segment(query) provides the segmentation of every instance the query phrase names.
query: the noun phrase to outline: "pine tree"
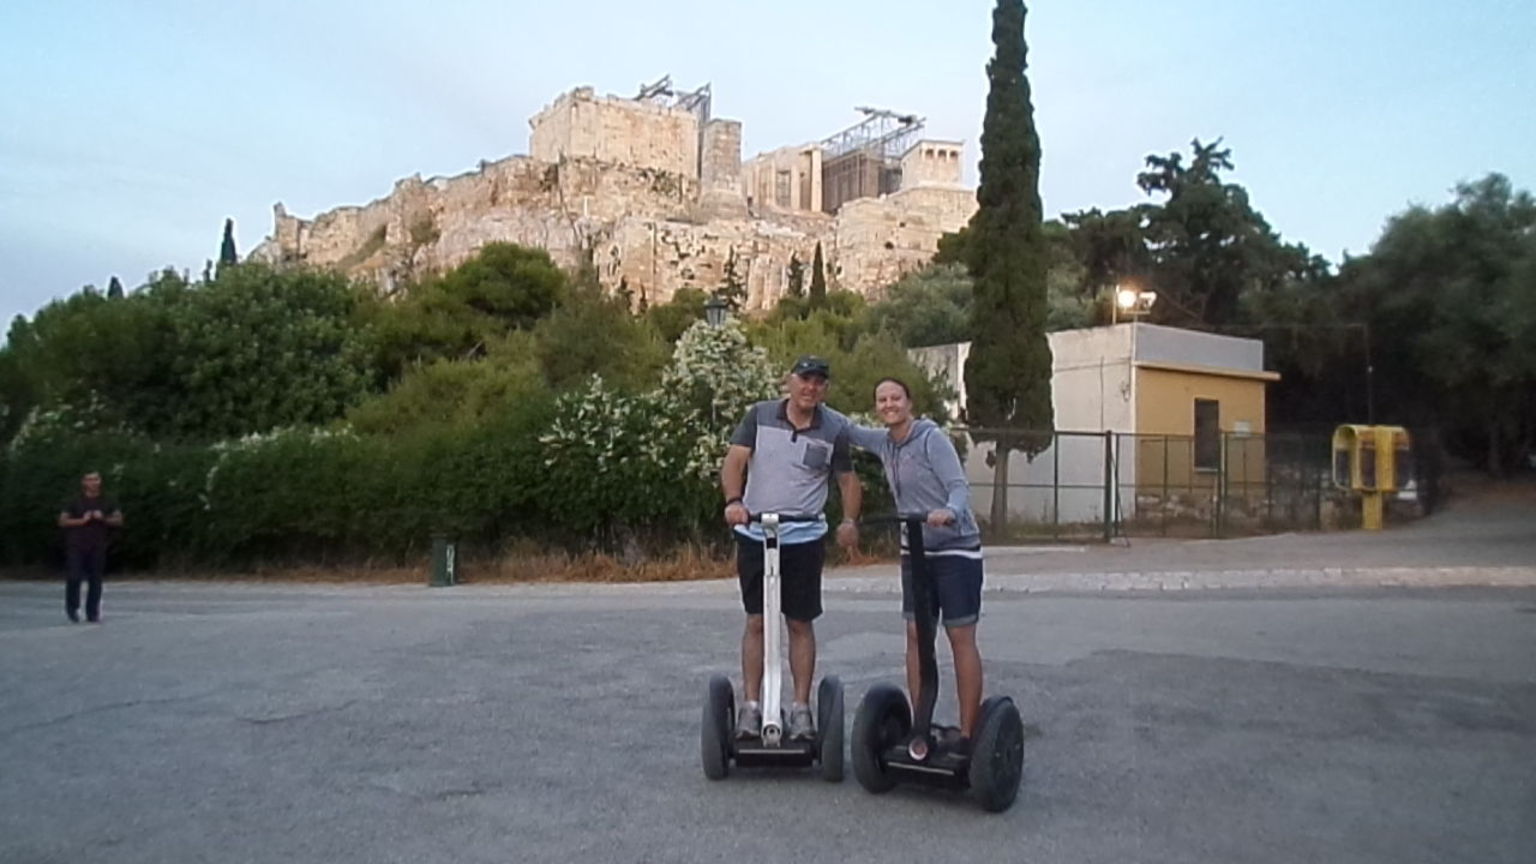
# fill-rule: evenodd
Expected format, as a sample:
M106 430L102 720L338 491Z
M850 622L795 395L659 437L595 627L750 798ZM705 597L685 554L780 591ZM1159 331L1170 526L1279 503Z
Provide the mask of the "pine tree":
M965 367L968 424L975 430L990 430L975 437L995 442L995 482L990 524L994 531L1004 527L1006 513L1009 451L1019 449L1032 457L1050 444L1054 419L1051 398L1051 355L1046 335L1048 250L1044 235L1039 187L1040 147L1026 74L1025 9L1022 0L998 0L993 15L994 56L988 66L989 92L981 142L982 150L977 210L968 227L965 246L968 267L974 279L973 342Z
M124 289L118 277L114 274L110 279L107 293L108 299L121 299L124 295Z
M812 273L809 292L809 305L812 310L826 307L827 290L822 245L818 241L815 251L812 266Z

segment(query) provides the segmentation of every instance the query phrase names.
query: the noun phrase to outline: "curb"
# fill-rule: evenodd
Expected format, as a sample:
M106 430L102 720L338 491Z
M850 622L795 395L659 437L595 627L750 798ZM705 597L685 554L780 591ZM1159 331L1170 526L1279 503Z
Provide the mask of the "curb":
M1301 588L1371 588L1394 587L1423 588L1462 587L1536 587L1536 567L1446 567L1400 568L1336 568L1190 571L1011 573L986 573L985 589L988 593L1101 592L1163 592L1234 589ZM828 593L897 593L899 588L893 567L890 575L830 576L822 584Z

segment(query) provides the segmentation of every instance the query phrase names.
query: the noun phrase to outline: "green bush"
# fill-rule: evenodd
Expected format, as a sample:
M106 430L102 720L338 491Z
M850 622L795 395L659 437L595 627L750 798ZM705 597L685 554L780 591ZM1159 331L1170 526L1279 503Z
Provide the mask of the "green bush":
M119 533L112 554L112 567L136 569L195 559L201 548L201 490L212 456L206 448L187 445L160 445L141 438L100 434L78 435L57 434L32 438L8 449L0 459L0 564L60 564L63 536L55 521L63 503L79 494L81 475L94 470L102 474L105 493L116 501L126 515L127 527Z

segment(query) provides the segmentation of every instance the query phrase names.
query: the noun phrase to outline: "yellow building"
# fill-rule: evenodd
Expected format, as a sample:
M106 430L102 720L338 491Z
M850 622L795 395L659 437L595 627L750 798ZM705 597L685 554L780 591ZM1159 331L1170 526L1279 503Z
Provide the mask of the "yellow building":
M1029 460L1017 453L1010 459L1009 513L1034 521L1073 522L1103 520L1107 504L1121 520L1155 508L1161 518L1173 507L1202 517L1219 481L1224 495L1242 497L1244 489L1262 489L1267 468L1264 446L1267 386L1280 375L1265 370L1262 341L1139 323L1049 333L1053 362L1052 394L1057 438L1053 447ZM913 359L960 395L952 409L964 408L963 370L970 342L913 350ZM979 512L987 512L991 494L990 445L979 443L969 449L967 470ZM1105 483L1106 465L1114 474L1114 484Z

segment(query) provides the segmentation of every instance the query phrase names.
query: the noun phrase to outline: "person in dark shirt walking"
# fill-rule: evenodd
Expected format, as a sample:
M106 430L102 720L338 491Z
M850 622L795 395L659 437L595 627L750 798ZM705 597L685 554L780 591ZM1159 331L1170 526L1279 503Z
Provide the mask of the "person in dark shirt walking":
M103 576L111 530L123 526L122 512L112 500L102 495L102 479L98 472L89 472L82 477L82 494L65 505L58 517L58 524L65 531L67 576L65 603L67 615L72 622L80 622L80 585L83 580L89 582L85 606L86 621L99 623Z

